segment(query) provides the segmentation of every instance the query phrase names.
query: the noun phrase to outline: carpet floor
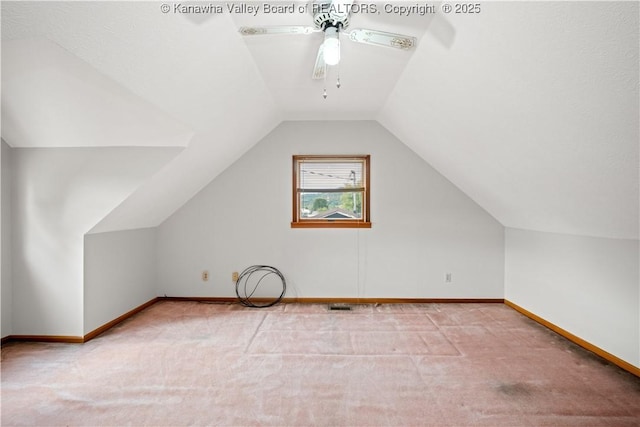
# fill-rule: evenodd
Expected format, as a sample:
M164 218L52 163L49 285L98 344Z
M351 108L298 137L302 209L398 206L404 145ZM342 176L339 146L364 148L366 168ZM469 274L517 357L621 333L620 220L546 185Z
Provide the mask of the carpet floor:
M640 379L584 350L502 304L406 304L354 305L352 311L329 311L326 304L284 304L266 309L251 309L233 304L161 301L86 344L12 343L2 346L1 385L1 425L154 426L210 425L215 426L574 426L640 426Z

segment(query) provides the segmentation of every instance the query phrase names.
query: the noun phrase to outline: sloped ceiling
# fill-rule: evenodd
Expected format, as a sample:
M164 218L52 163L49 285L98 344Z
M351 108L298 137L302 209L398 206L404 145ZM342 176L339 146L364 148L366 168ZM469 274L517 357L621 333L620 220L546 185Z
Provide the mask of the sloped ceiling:
M155 226L163 221L282 120L240 36L228 15L213 16L202 25L181 15L163 14L157 2L2 2L2 67L21 61L21 55L31 55L28 51L11 48L14 43L27 43L29 39L46 39L86 64L92 73L74 73L68 68L72 61L62 54L56 56L66 59L51 61L47 66L50 74L78 77L80 81L68 87L68 95L62 95L59 87L39 85L40 98L30 97L30 105L24 105L24 98L6 96L4 86L27 84L28 80L3 81L2 122L16 122L15 128L36 128L40 134L45 133L51 121L45 115L8 117L9 112L19 109L37 108L41 101L56 96L63 106L79 114L73 118L95 137L83 140L73 138L74 146L118 145L106 141L102 133L108 127L122 127L124 119L115 106L99 120L88 117L93 113L77 100L87 101L87 93L103 93L94 87L98 81L104 86L120 85L119 93L133 105L144 105L158 117L161 113L167 126L182 127L192 133L186 149L129 197L94 228L94 232ZM148 137L127 142L137 146L160 146L160 139ZM31 146L27 140L6 135L5 142L14 147ZM158 124L149 120L139 126L145 127L146 135L154 135ZM183 138L175 138L162 144L183 146ZM18 88L16 93L30 93L27 88ZM40 146L56 146L50 139ZM105 104L104 100L94 99L95 106ZM48 42L40 40L33 42L44 47ZM69 136L76 130L69 126Z
M379 116L379 121L506 226L533 230L621 238L638 238L639 174L639 46L638 2L530 2L524 3L483 2L482 16L456 16L452 23L456 30L456 41L448 50L425 38Z
M2 111L3 137L22 147L132 146L186 146L193 135L193 131L157 108L126 90L53 42L43 38L3 41L2 48L3 65L2 70L3 107Z
M270 36L243 38L236 32L239 25L311 24L307 14L181 14L170 1L169 13L163 13L159 2L2 2L3 137L11 146L148 145L188 146L179 156L120 205L94 231L156 226L283 120L313 119L326 120L370 119L377 120L508 227L620 238L638 238L639 155L638 58L638 2L482 2L480 14L435 14L402 16L384 11L384 3L376 2L379 13L354 15L351 27L372 28L418 36L418 47L410 53L344 42L340 69L341 89L335 87L336 70L331 70L326 85L330 97L322 99L323 82L310 80L319 36ZM53 119L36 106L54 105L59 99L81 124L82 138L78 138L74 121ZM226 7L227 2L201 2ZM413 5L417 2L394 2L398 5Z

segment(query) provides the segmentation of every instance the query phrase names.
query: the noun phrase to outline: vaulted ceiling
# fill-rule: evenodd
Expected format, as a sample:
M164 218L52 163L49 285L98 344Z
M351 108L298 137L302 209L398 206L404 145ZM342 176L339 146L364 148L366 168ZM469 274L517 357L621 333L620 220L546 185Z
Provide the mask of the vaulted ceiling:
M437 14L403 16L384 12L385 3L375 2L380 13L353 14L350 28L371 28L417 36L417 49L406 52L344 41L340 69L341 89L336 88L337 69L330 69L326 82L310 79L321 34L242 37L237 30L242 25L311 25L311 14L182 13L169 1L169 13L163 13L159 2L2 2L2 137L12 147L115 146L177 146L186 148L170 163L122 203L95 230L102 231L158 225L283 120L377 120L501 222L508 227L618 238L639 238L639 2L482 2L480 14L443 14L436 2ZM187 5L227 4L232 2L183 2ZM424 3L394 2L402 6ZM328 99L321 98L326 84Z

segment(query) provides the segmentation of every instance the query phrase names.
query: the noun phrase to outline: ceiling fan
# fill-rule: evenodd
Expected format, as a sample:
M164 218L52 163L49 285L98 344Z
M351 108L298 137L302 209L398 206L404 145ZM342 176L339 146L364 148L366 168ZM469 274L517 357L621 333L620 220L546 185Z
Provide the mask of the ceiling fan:
M354 42L406 50L414 48L416 44L416 38L411 36L368 29L356 29L348 30L351 13L364 6L354 5L354 0L312 0L310 11L313 16L314 26L260 26L240 27L239 32L245 36L285 34L306 35L316 33L324 33L324 41L319 47L312 75L312 79L325 79L327 72L327 66L333 66L338 64L340 60L340 36L344 35ZM337 87L340 88L340 81L338 76ZM322 96L326 99L326 88Z

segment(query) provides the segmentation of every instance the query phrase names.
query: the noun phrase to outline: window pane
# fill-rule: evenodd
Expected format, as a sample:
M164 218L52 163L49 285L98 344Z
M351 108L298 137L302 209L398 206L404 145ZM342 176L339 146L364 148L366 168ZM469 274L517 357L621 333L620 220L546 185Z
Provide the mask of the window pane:
M344 192L318 193L319 192L304 192L300 193L300 210L299 217L302 219L329 219L352 220L363 220L362 205L363 196L362 192L356 192L346 191Z
M370 155L293 155L293 218L291 224L291 228L371 228L370 215L370 192L369 187Z
M299 188L307 190L320 189L335 189L363 187L363 162L332 162L310 161L302 161L299 166Z

